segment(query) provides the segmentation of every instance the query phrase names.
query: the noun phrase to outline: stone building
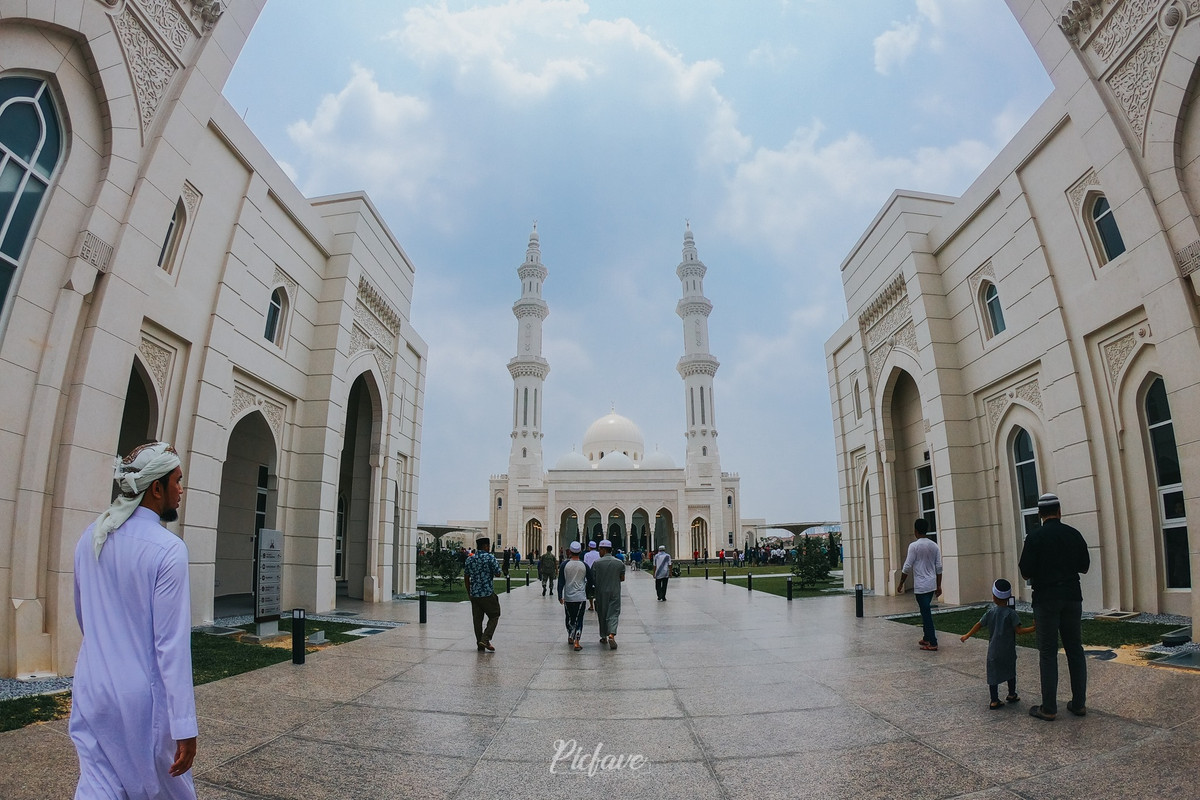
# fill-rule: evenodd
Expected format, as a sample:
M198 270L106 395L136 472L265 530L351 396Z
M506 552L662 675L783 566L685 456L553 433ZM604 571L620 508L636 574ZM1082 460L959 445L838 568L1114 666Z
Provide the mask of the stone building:
M541 293L548 271L541 261L539 237L535 226L519 273L523 293L512 309L518 320L517 354L508 364L514 383L512 440L508 473L490 478L488 532L499 547L515 546L524 554L542 553L549 544L558 554L570 541L610 539L616 548L652 550L663 544L676 557L690 557L693 550L733 548L741 530L740 477L720 471L713 378L720 363L710 354L707 319L713 304L704 296L703 279L708 268L700 261L690 226L686 230L681 261L676 270L683 292L675 310L684 323L684 354L676 366L683 379L686 447L685 465L679 468L666 452L647 453L642 432L635 423L614 411L593 423L583 437L582 450L565 453L550 470L544 469L542 448L543 388L550 365L542 355L542 322L550 311Z
M1060 495L1066 521L1082 531L1091 548L1092 569L1083 579L1085 607L1196 614L1200 607L1191 584L1200 571L1198 536L1188 533L1188 515L1200 513L1200 320L1197 307L1200 252L1200 112L1194 101L1200 55L1200 2L1176 0L1008 0L1053 83L1053 93L961 198L896 191L840 266L850 319L826 343L835 429L848 583L891 592L918 514L933 521L945 556L946 598L953 602L983 600L994 577L1015 578L1024 535L1035 523L1038 492Z
M113 456L151 437L173 442L182 454L186 491L177 530L190 548L193 621L212 620L215 597L251 593L255 537L262 527L284 531L283 607L334 608L339 591L375 602L411 585L426 346L408 322L415 269L367 197L360 193L304 198L220 94L264 0L59 0L0 4L0 445L6 454L0 476L0 676L72 672L79 639L72 603L72 555L77 538L111 500Z

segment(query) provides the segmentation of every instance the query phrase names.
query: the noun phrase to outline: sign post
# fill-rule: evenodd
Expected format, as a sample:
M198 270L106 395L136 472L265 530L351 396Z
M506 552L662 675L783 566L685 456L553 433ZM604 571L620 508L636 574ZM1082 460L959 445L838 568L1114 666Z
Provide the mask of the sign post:
M283 534L280 530L262 529L258 533L257 567L255 578L255 613L256 633L259 637L274 636L278 635L278 621L280 617L281 585L283 558L282 550L283 542Z

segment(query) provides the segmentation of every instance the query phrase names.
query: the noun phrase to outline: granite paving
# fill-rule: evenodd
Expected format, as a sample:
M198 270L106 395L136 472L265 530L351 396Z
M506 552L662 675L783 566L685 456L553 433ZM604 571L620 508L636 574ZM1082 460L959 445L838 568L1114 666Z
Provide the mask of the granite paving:
M1089 660L1088 716L1064 714L1051 724L1027 716L1037 688L1037 653L1021 648L1017 661L1021 703L990 711L984 678L986 642L944 635L938 653L918 649L919 630L883 617L916 608L911 597L865 597L865 617L856 619L853 596L836 595L792 601L699 577L671 580L667 602L657 602L651 578L633 573L625 584L617 650L600 645L594 614L588 613L581 653L567 646L560 603L518 580L503 596L495 653L480 653L472 640L469 605L429 602L427 624L420 624L415 600L373 605L342 601L338 608L371 619L407 624L308 656L304 666L285 663L197 688L201 736L194 774L200 799L241 800L292 798L712 798L969 798L987 800L1113 797L1200 797L1200 673ZM52 800L72 797L78 766L64 720L0 734L0 799ZM1063 659L1060 692L1068 691Z

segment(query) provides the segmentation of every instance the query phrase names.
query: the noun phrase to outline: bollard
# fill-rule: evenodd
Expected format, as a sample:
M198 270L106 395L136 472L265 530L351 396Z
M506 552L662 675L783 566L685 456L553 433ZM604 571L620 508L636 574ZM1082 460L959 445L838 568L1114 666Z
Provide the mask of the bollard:
M753 575L749 573L747 575L747 587L748 591L752 590L752 585Z
M793 578L790 574L787 578L787 592L786 597L789 602L793 600Z
M525 584L527 588L530 584L530 574L529 570L525 570Z
M419 624L427 624L427 592L423 590L418 591L419 605Z
M505 581L506 587L505 592L510 594L511 590L511 576L505 573Z
M863 598L864 589L863 584L855 584L856 612L856 617L861 618L864 616Z
M687 571L688 576L690 576L690 565L686 565Z
M722 580L723 584L727 584L727 570L723 569L722 570Z
M705 570L705 580L708 580L709 578L709 571L707 567Z
M298 665L303 665L305 662L305 641L306 637L305 628L305 610L302 608L294 608L292 612L292 663Z

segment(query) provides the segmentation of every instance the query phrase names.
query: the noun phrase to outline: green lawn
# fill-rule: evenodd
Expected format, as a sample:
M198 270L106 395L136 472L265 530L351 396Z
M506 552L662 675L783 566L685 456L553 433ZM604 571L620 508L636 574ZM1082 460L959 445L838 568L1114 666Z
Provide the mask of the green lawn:
M1082 623L1082 639L1085 646L1114 648L1124 645L1149 645L1157 643L1162 634L1178 629L1179 625L1128 621L1084 619ZM968 631L983 615L985 608L979 607L934 614L934 625L938 631L960 636ZM1017 644L1036 649L1036 633L1018 635ZM915 626L921 626L920 614L892 619L893 621ZM1033 623L1032 614L1020 611L1021 626L1027 626ZM989 639L988 631L982 628L973 638Z
M469 600L462 576L454 580L448 589L439 578L431 579L417 578L417 590L423 589L430 593L427 598L431 602L460 602ZM510 570L512 591L515 591L526 586L526 571L523 567L520 571ZM502 596L505 592L507 586L503 575L494 579L494 587L496 592ZM529 571L529 585L541 585L535 569Z
M291 659L290 640L280 647L240 642L234 638L192 633L193 685L199 685L286 661ZM37 695L0 701L0 732L19 728L32 723L64 718L70 712L70 692L53 695ZM360 627L362 623L348 623L310 620L306 620L306 633L310 634L320 630L325 630L327 640L334 645L357 640L362 637L345 635L345 631ZM291 619L281 619L279 625L281 631L291 633ZM245 630L253 629L253 624L241 626ZM309 647L306 652L315 652L317 648Z

